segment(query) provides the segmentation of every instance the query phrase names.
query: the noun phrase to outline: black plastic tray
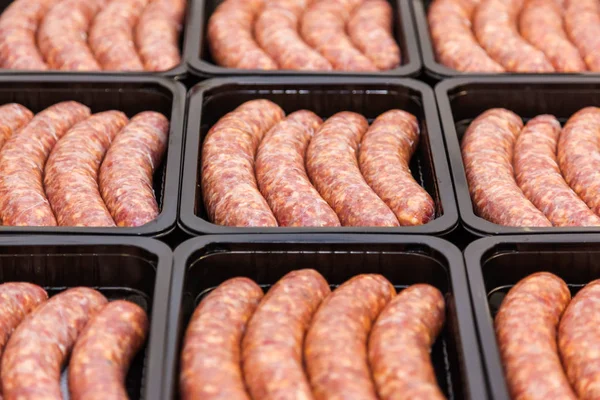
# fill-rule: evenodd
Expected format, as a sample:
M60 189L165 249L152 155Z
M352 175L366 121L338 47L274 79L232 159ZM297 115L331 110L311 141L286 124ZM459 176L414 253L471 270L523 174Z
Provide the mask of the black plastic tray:
M165 335L167 330L167 308L172 270L172 251L164 244L150 238L65 236L61 237L37 236L0 236L0 283L19 281L30 282L44 287L51 296L70 287L85 286L99 290L110 300L125 299L138 304L147 311L150 322L149 337L144 349L134 358L127 376L126 385L130 399L160 400ZM63 372L61 382L65 395L67 372Z
M87 228L85 227L22 227L0 226L0 234L11 233L48 234L48 233L134 235L161 236L175 229L178 202L183 136L185 121L185 87L180 83L157 77L124 77L109 75L94 75L70 77L39 75L27 75L9 76L0 74L0 105L16 101L36 113L58 102L69 100L78 101L90 107L93 113L113 109L123 111L130 117L142 111L159 111L171 120L168 147L161 166L154 174L154 188L161 211L157 219L141 227Z
M510 400L493 327L493 319L505 294L520 280L533 273L542 271L551 272L562 278L569 286L573 295L584 285L600 277L600 235L555 235L537 236L506 236L480 239L468 246L465 252L468 279L472 297L477 327L490 389L495 400Z
M321 75L362 76L386 76L409 77L418 75L422 67L411 8L408 0L389 0L394 10L394 18L393 22L395 37L401 51L402 61L400 67L387 71L373 72L317 71L313 72L309 71L279 70L274 71L254 70L249 70L221 67L213 61L209 50L206 29L210 17L216 8L224 0L192 0L193 4L190 13L192 23L188 24L185 51L185 57L190 73L202 77L254 75L273 76L317 76Z
M179 353L184 332L192 312L203 295L227 279L238 276L246 276L267 288L288 272L296 269L315 268L334 286L360 273L382 273L399 289L415 283L429 283L440 289L445 295L447 306L447 319L445 328L433 348L432 357L439 384L449 399L462 399L485 400L487 396L466 283L463 261L459 250L448 242L435 238L420 236L342 235L334 237L326 235L263 235L251 237L239 235L225 236L207 236L190 240L176 249L175 263L169 309L169 326L163 399L177 398L178 387Z
M213 79L194 86L189 95L188 114L182 195L179 221L182 228L192 234L245 233L402 233L445 235L457 226L457 212L434 98L431 89L423 83L408 79L354 78L329 77L313 78L254 77L250 78ZM411 163L411 169L416 180L429 192L436 204L436 219L423 226L386 228L368 227L356 227L246 228L215 225L207 220L201 194L199 168L202 141L210 128L223 116L244 102L259 98L266 98L278 104L288 113L301 109L310 109L325 118L343 110L361 113L371 121L380 114L394 108L399 108L415 114L421 123L421 141Z
M600 227L547 227L543 228L509 227L497 225L477 216L473 210L473 206L469 193L460 147L460 142L471 121L487 109L498 107L506 108L521 116L525 121L538 115L547 113L555 116L564 124L569 117L583 107L600 105L600 78L564 77L547 78L543 77L507 77L492 77L460 78L450 79L438 84L435 89L455 187L461 221L467 230L479 237L494 234L568 233L589 233L600 232Z

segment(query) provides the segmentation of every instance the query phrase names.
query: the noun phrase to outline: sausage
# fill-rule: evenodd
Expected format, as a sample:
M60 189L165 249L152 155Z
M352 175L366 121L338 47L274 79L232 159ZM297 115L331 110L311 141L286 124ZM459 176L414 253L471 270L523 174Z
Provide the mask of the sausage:
M44 185L48 199L56 217L59 226L114 227L115 224L100 194L98 183L98 172L103 158L114 137L128 121L127 117L119 111L108 111L96 114L72 127L54 147L49 157L45 168Z
M340 399L376 400L377 396L367 361L367 342L371 327L380 312L395 295L395 288L382 275L370 274L356 276L337 288L333 293L324 300L314 316L305 340L304 354L306 368L313 391L314 399L319 400L335 398Z
M309 269L290 272L278 281L267 293L251 318L242 342L242 363L245 382L253 399L270 400L291 398L300 399L313 399L311 389L304 371L302 354L303 342L313 316L323 299L329 295L331 291L327 282L316 270Z
M431 197L414 179L409 168L410 160L416 149L419 141L419 125L415 116L402 110L391 110L377 117L362 139L359 154L359 161L360 169L367 183L395 214L400 224L404 226L425 224L435 217L435 205Z
M181 354L180 395L182 400L200 399L209 400L251 400L246 390L241 367L241 342L247 323L263 296L262 289L248 278L233 278L223 283L202 300L194 312L187 329Z
M92 289L80 287L69 289L55 296L40 306L18 326L10 338L2 358L1 377L4 400L14 400L27 398L62 399L60 380L61 369L69 354L79 334L86 324L107 302L106 298L100 293Z
M75 71L100 71L101 69L87 43L87 33L92 20L100 10L106 4L106 0L62 0L47 13L40 26L37 35L39 48L47 63L53 69Z
M312 185L307 175L305 167L305 155L309 142L315 131L322 124L322 120L312 112L304 110L291 113L285 120L281 121L266 133L257 151L255 170L259 189L267 201L277 220L279 226L341 226L336 214Z
M89 33L89 44L98 62L103 70L116 71L143 71L144 67L135 46L134 37L134 29L141 15L149 0L120 0L111 2L99 12L94 20Z
M555 72L554 68L543 52L530 45L519 34L517 27L518 16L521 9L522 0L486 0L477 7L473 19L473 26L476 37L481 45L493 59L504 67L507 71L514 72L543 73Z
M520 18L520 32L524 39L543 52L558 72L579 72L587 70L586 65L581 56L578 50L569 40L564 29L562 19L563 13L557 2L545 0L527 0L521 13Z
M516 179L519 186L528 199L540 210L544 213L554 226L600 226L600 220L574 192L566 183L561 173L556 156L557 143L561 129L560 123L555 117L548 115L541 115L529 121L517 139L515 146L514 164Z
M354 7L350 6L345 7L340 0L318 1L308 7L302 18L301 25L301 34L305 42L319 52L323 57L329 61L335 70L368 72L369 71L377 71L377 67L354 46L346 32L346 24Z
M144 10L140 18L136 28L136 41L138 50L146 71L166 71L178 66L181 62L181 55L179 49L179 37L181 32L186 5L186 0L153 0Z
M290 70L333 70L332 65L322 56L306 44L299 35L298 30L299 20L307 5L305 0L278 0L267 2L265 8L259 15L255 25L255 31L257 42L273 60L275 60L281 69Z
M69 385L70 399L74 400L81 399L128 399L125 381L129 366L136 353L140 350L146 339L148 331L148 319L145 311L137 305L128 301L118 300L105 305L87 324L79 336L73 350L69 364Z
M159 213L159 209L153 189L153 173L160 164L166 149L169 131L169 120L161 114L156 112L146 111L136 115L131 120L116 137L106 153L100 168L98 181L101 195L117 226L124 227L138 227L155 220Z
M246 102L220 119L210 130L204 140L201 165L202 190L205 207L210 220L215 224L230 226L252 226L275 227L277 222L265 199L260 194L254 172L255 156L257 148L265 133L285 116L280 107L270 101L261 99Z
M328 119L315 134L308 146L306 160L307 172L316 189L336 213L343 226L399 226L398 221L391 210L373 191L365 181L360 171L357 158L358 147L362 137L368 127L368 122L363 116L350 112L340 112Z
M572 43L577 47L589 70L595 72L600 71L600 53L597 48L600 48L600 4L594 0L577 0L567 2L564 17L565 29Z
M435 287L425 284L415 284L401 291L383 310L377 319L370 333L368 349L369 361L380 400L423 399L445 399L437 383L430 356L431 348L442 328L445 317L445 305L443 295Z
M503 72L504 68L489 57L476 40L471 28L471 23L474 7L464 1L458 0L436 0L430 5L427 15L430 33L437 60L445 66L464 72L475 72L498 73Z
M37 114L24 129L10 138L0 152L0 215L5 226L56 226L57 222L47 199L43 186L43 174L44 166L51 150L55 144L74 124L90 116L90 109L79 103L70 101L56 104Z
M357 7L348 23L348 32L352 41L357 48L366 55L379 70L388 70L393 69L399 66L401 61L401 53L392 33L392 8L387 0L370 0Z
M211 55L218 64L230 68L270 70L278 69L277 63L255 42L253 35L253 28L254 22L264 5L264 0L227 0L219 5L209 19L207 33Z
M509 110L496 108L488 110L476 118L470 125L463 138L461 147L466 176L475 212L481 217L493 223L506 226L527 227L547 227L552 226L550 222L525 196L517 184L514 176L513 161L513 148L516 140L523 126L521 118Z
M29 123L33 117L33 113L25 107L16 103L11 103L0 106L0 148L1 150L7 140Z
M591 282L578 292L566 309L560 323L558 331L558 344L560 353L567 376L579 399L595 399L600 398L600 375L598 371L600 367L600 356L597 350L600 339L600 332L598 328L600 321L600 279Z

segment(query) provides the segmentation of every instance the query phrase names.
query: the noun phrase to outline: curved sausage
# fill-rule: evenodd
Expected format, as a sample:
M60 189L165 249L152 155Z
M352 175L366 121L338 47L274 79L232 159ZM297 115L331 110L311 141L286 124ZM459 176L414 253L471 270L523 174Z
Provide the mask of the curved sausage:
M253 37L253 24L264 5L264 0L227 0L220 4L210 18L207 31L211 53L217 64L230 68L249 69L274 70L278 68L276 62L268 56L266 52L258 46Z
M600 226L600 220L573 191L564 180L557 162L556 153L558 139L561 131L560 123L555 117L548 115L540 115L529 121L517 139L515 146L514 164L516 179L519 186L528 199L540 210L544 213L554 226Z
M75 71L100 71L101 69L87 43L87 32L92 21L101 8L105 6L107 0L62 0L47 13L37 32L38 46L48 65L53 69Z
M153 0L144 10L140 18L136 28L136 42L138 50L146 71L166 71L178 66L181 62L181 55L179 49L179 37L181 32L186 5L186 0Z
M487 52L490 57L503 66L507 71L516 72L541 73L555 72L554 68L543 52L530 45L520 35L517 28L517 21L521 6L520 0L486 0L477 7L473 19L474 32L480 44Z
M462 155L467 179L474 209L479 216L493 223L506 226L527 227L547 227L552 226L550 222L525 196L517 184L514 176L513 163L513 148L516 140L523 126L521 118L509 110L501 109L490 109L479 116L471 123L462 140Z
M380 400L423 399L445 399L438 385L430 356L431 348L440 332L445 320L445 305L443 295L435 287L425 284L416 284L400 292L383 310L374 324L369 337L369 361Z
M137 114L131 120L114 139L106 154L100 168L98 181L101 195L117 226L123 227L134 227L141 226L156 219L159 213L159 209L153 189L153 176L154 172L161 162L167 146L169 130L169 120L160 113L148 111Z
M330 63L316 51L307 45L300 37L298 31L299 21L306 7L306 1L300 0L279 0L272 2L267 2L265 8L259 15L255 25L255 32L257 41L270 57L275 60L281 69L290 70L311 70L316 71L333 69Z
M520 33L527 41L543 52L558 72L579 72L587 70L586 65L581 56L578 50L568 39L563 24L562 20L563 13L559 5L555 1L541 0L527 0L521 13L520 18Z
M320 194L337 214L343 226L398 226L398 221L391 210L373 191L365 181L360 171L357 158L357 153L360 141L368 126L367 120L361 115L350 112L340 112L327 120L315 134L309 144L306 159L307 172L312 182Z
M8 140L16 133L30 122L33 117L33 113L25 107L16 103L11 103L0 106L0 150Z
M590 71L600 71L600 41L600 4L594 0L577 0L567 2L564 16L565 28L572 43L577 47L587 66Z
M17 135L13 135L7 142L0 152L0 215L5 226L56 226L57 222L47 199L43 186L43 172L46 161L51 150L59 139L76 123L90 116L90 111L88 107L76 102L69 101L56 104L37 114Z
M126 376L132 359L141 348L146 339L148 330L148 319L145 311L137 305L128 301L118 300L105 305L87 324L79 336L73 350L69 364L69 376L68 380L70 396L72 400L83 399L89 400L96 399L128 399L125 383Z
M180 393L182 400L202 399L207 400L250 400L245 385L241 367L241 342L247 323L263 296L262 289L248 278L233 278L221 284L200 302L192 316L185 335L181 356Z
M248 101L223 117L213 126L205 137L202 152L201 175L204 204L210 220L217 225L236 226L277 226L277 222L265 199L260 194L254 172L256 150L265 133L284 117L284 112L279 106L267 100Z
M24 321L18 326L9 340L2 358L1 376L4 400L16 400L26 398L62 399L60 384L61 367L66 360L79 334L86 324L108 301L103 295L93 289L80 287L66 290L41 305Z
M315 270L307 269L289 272L269 290L259 305L249 322L242 343L242 363L245 382L253 399L272 400L289 398L302 399L313 399L311 389L304 371L302 351L305 336L314 314L321 303L331 292L328 282Z
M415 115L399 110L391 110L379 116L372 124L362 139L359 154L359 163L362 174L366 181L373 190L388 206L394 213L402 226L417 225L425 224L435 217L435 205L431 197L414 179L409 168L410 160L416 149L419 141L419 125Z
M399 66L401 61L401 53L392 33L392 25L393 21L392 12L392 8L387 0L370 0L357 7L348 23L347 30L352 41L357 48L366 55L379 70L388 70L393 69Z
M134 31L140 16L150 0L120 0L111 2L99 12L94 20L89 33L89 44L98 62L103 70L116 71L143 71L144 67L135 47L134 36Z
M49 157L45 167L44 185L48 199L56 217L59 226L114 227L115 224L100 194L98 183L98 172L104 156L114 137L128 121L127 117L119 111L109 111L96 114L72 127L54 147Z
M306 337L304 350L305 364L315 399L320 400L333 398L344 399L376 400L377 396L367 361L367 342L371 327L380 312L395 295L395 288L381 275L371 274L356 276L337 288L332 294L325 299L314 316Z
M257 151L255 169L259 189L267 201L277 220L279 226L340 226L339 219L335 213L312 185L307 175L305 167L305 158L306 150L315 130L322 124L322 120L312 112L305 110L301 110L291 114L284 120L277 124L266 133Z

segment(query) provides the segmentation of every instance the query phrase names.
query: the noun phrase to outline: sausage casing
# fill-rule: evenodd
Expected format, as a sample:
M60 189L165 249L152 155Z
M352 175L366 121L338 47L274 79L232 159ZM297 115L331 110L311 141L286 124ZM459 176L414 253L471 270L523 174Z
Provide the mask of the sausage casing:
M590 71L600 71L600 31L600 4L594 0L572 0L567 2L564 17L565 28L572 43L577 47L587 66Z
M23 128L26 124L30 122L33 117L33 113L25 107L19 104L13 103L0 106L0 150L9 138Z

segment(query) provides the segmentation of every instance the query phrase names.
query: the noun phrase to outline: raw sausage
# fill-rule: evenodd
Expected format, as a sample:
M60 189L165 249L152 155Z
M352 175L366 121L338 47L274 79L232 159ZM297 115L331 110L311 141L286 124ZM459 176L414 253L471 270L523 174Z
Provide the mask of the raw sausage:
M179 36L182 29L183 20L186 6L186 0L153 0L144 10L140 18L136 28L136 41L140 56L143 62L146 71L166 71L175 67L181 63L181 57L179 49Z
M429 222L435 215L435 205L431 197L414 179L409 168L410 160L416 149L419 142L419 125L415 116L401 110L391 110L379 116L372 124L362 139L359 154L359 163L361 171L366 181L374 191L389 207L394 213L402 226L419 225Z
M54 147L48 159L45 169L44 183L46 194L54 212L59 226L115 227L115 224L100 194L98 184L98 172L103 158L114 137L128 121L127 117L119 111L108 111L96 114L72 127Z
M568 286L558 277L545 271L531 275L517 283L506 295L495 318L495 330L508 386L512 399L517 400L576 399L563 370L557 347L557 328L560 319L571 298Z
M573 191L564 180L557 162L556 154L557 144L561 128L560 122L554 117L549 115L540 115L529 121L517 139L515 146L514 166L517 183L529 200L540 210L544 213L554 226L600 226L600 220Z
M264 137L257 151L255 170L259 189L266 199L280 226L340 226L339 219L335 213L312 185L305 170L305 155L309 142L315 131L322 124L322 120L312 112L305 110L301 110L291 114L284 120L275 125Z
M600 71L600 4L595 0L576 0L567 2L564 17L566 31L572 43L577 47L587 66L590 71Z
M357 48L366 55L379 70L389 70L400 66L401 57L400 50L392 34L392 8L387 0L370 0L357 7L348 23L348 32L352 41Z
M358 163L357 154L360 141L368 126L367 120L361 115L350 112L340 112L327 120L315 134L308 147L306 159L307 172L312 182L320 194L337 214L343 226L399 226L398 221L392 212L367 184L361 174Z
M307 45L300 37L298 33L299 20L306 7L306 0L278 0L268 2L256 21L255 30L257 41L267 54L275 60L281 69L290 70L332 70L331 64L316 51Z
M39 48L47 63L52 69L75 71L100 71L101 69L87 43L87 32L92 21L101 8L106 5L106 0L62 0L47 13L39 28L37 35Z
M134 29L140 16L150 0L121 0L110 2L95 18L89 33L89 44L98 62L103 70L116 71L143 71L144 67L135 47L134 38Z
M33 117L33 113L25 107L19 104L13 103L0 106L0 150L11 136L16 133L30 122Z
M493 223L506 226L527 227L547 227L552 226L550 222L525 196L517 184L514 176L513 161L513 148L516 140L523 126L521 118L509 110L501 109L490 109L479 116L471 123L462 140L462 155L467 179L474 209L479 216Z
M253 24L264 4L264 0L227 0L219 5L209 20L207 33L212 56L218 64L230 68L248 69L275 70L278 66L275 61L268 56L266 52L259 47L253 38Z
M73 350L69 364L69 385L70 399L74 400L111 399L128 399L125 383L125 379L132 359L141 348L146 339L148 330L148 319L145 311L137 305L128 301L118 300L110 303L100 310L96 316L89 321L79 336Z
M70 101L59 103L46 109L35 116L28 125L17 134L11 137L0 152L0 215L5 226L56 226L57 222L47 199L43 186L43 172L46 161L51 150L59 139L76 123L90 116L90 109L82 104Z
M395 288L381 275L371 274L356 276L337 288L332 294L325 299L316 313L306 336L304 352L306 368L313 391L316 400L339 399L376 400L377 396L367 361L367 343L370 330L380 312L395 295Z
M108 301L103 295L92 289L80 287L66 290L41 305L24 321L18 326L9 340L2 358L1 378L4 400L15 400L27 398L62 399L60 384L60 375L62 366L71 351L79 334L86 324Z
M374 324L369 337L369 361L380 400L445 399L437 383L430 356L431 348L442 328L445 317L445 305L443 295L435 287L425 284L416 284L400 292L383 310Z
M233 278L223 283L202 300L192 316L186 332L181 357L180 392L182 400L202 399L207 400L251 400L246 390L241 368L241 342L247 323L263 296L262 289L252 281L246 278Z
M260 194L254 172L255 156L257 148L265 133L284 117L284 112L279 106L267 100L248 101L223 117L212 127L204 139L201 168L203 198L205 207L210 220L215 224L230 226L255 226L272 227L277 226L277 222L265 199Z
M316 270L306 269L288 273L269 290L261 302L250 320L242 342L242 356L244 379L253 399L274 400L290 398L299 399L313 399L309 383L304 371L302 351L305 336L313 316L321 302L331 292L327 282Z

